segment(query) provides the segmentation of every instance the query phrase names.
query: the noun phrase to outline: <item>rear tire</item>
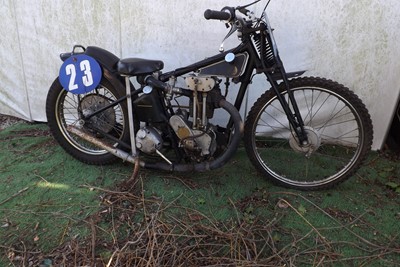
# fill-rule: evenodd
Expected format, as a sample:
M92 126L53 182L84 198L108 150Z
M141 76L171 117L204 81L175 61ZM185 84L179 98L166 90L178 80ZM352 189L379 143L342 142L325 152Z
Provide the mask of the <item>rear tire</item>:
M246 123L244 142L250 160L258 170L274 183L281 186L303 190L313 190L330 188L347 179L358 169L371 148L373 132L371 119L366 108L359 98L347 88L335 82L321 78L305 77L289 81L289 85L293 92L303 118L309 142L306 146L300 145L274 92L270 90L264 93L256 102L249 113ZM280 92L289 99L283 82L279 87Z
M53 83L48 93L46 103L46 112L49 128L56 141L71 155L82 162L89 164L101 165L113 163L118 158L110 153L86 141L67 131L67 127L71 125L79 127L82 130L114 146L119 144L94 129L99 129L115 138L129 143L129 132L127 108L125 102L119 104L102 112L84 123L83 116L90 114L98 110L121 97L121 94L113 87L109 81L103 78L100 84L95 90L85 94L73 94L64 90L57 77Z

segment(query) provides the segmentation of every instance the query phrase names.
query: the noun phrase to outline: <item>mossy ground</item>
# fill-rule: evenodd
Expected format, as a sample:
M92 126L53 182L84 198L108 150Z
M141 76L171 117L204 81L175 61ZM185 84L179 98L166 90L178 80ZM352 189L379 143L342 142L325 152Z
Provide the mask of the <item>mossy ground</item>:
M320 264L326 266L395 266L400 264L400 195L397 191L400 183L400 163L373 151L363 167L349 180L330 190L315 192L301 192L274 186L257 173L248 160L244 149L240 149L235 158L222 169L204 173L172 173L141 170L139 182L132 192L125 192L122 184L130 178L134 166L120 162L109 166L93 166L82 164L65 153L51 137L45 124L23 124L15 125L0 132L0 247L1 255L0 266L41 261L48 265L56 258L55 254L72 241L77 244L92 239L92 247L98 246L95 253L88 255L88 261L101 258L103 263L111 260L116 247L120 246L142 231L149 228L149 222L157 215L157 221L177 235L188 235L186 225L209 230L220 238L236 236L235 231L254 235L254 239L244 239L243 244L252 244L259 255L241 259L241 242L231 243L218 251L227 261L231 257L234 263L245 266L251 262L255 265L276 254L284 262L307 266ZM191 243L202 243L193 237L184 244L187 249ZM93 236L94 223L97 230ZM181 227L171 227L178 223ZM209 253L213 247L207 247Z

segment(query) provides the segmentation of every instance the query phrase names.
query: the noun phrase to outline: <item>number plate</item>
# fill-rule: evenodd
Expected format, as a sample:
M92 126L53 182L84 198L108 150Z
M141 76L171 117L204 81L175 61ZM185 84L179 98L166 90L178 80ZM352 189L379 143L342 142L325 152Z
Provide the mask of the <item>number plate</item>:
M66 60L64 62L60 69L59 74L59 80L64 89L74 94L82 94L87 93L95 89L99 84L101 80L102 76L102 71L100 66L98 62L93 58L89 56L82 54L73 55Z

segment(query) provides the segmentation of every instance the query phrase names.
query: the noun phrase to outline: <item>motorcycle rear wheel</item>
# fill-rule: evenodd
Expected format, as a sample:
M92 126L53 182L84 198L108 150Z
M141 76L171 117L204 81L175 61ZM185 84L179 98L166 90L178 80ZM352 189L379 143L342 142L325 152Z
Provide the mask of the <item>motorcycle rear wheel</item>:
M335 82L321 78L305 77L289 81L289 85L294 95L304 122L309 144L305 145L299 143L275 94L272 90L265 92L256 102L250 111L246 121L244 140L247 153L251 162L258 170L274 183L281 186L303 190L316 190L330 188L349 178L360 166L371 148L373 132L371 119L366 108L359 98L347 88ZM283 83L278 86L280 91L288 101L288 95Z
M53 83L48 93L46 103L46 113L49 127L51 132L55 139L63 148L67 152L75 158L87 164L102 165L113 163L118 158L110 153L86 141L71 133L67 129L68 126L74 126L87 133L103 141L116 147L119 146L115 139L129 142L129 132L127 108L125 102L120 103L112 108L107 109L101 113L85 121L84 117L102 108L121 97L121 93L114 88L109 81L103 78L100 84L95 90L85 94L73 94L64 90L57 77Z

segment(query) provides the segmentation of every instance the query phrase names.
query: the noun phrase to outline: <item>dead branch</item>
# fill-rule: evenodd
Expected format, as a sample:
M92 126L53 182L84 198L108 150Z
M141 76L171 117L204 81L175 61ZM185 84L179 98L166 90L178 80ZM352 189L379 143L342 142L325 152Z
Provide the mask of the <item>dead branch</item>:
M22 189L10 197L6 199L1 202L0 201L0 205L2 205L6 203L20 195L29 189L29 187L25 187L27 188Z

